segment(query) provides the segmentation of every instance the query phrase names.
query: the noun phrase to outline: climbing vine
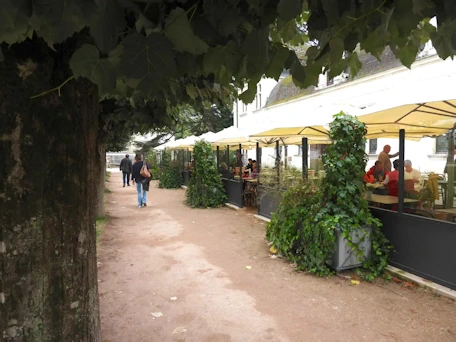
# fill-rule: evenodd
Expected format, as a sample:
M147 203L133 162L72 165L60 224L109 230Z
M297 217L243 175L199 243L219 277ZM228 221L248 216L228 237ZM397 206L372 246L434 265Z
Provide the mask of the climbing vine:
M194 159L194 166L186 194L187 198L187 204L192 207L199 207L204 208L211 207L218 207L226 203L227 199L221 178L218 172L211 144L203 140L197 142L194 147L193 153Z
M171 160L171 156L169 152L165 149L162 153L162 158L159 179L159 188L171 189L180 188L182 184L182 175L179 166L178 162Z
M381 224L369 211L367 201L363 198L364 186L362 181L366 163L365 144L366 126L354 117L341 113L336 115L330 126L330 137L332 142L323 158L324 169L326 174L319 187L304 184L290 189L284 193L282 202L267 228L267 236L279 252L297 263L298 268L324 277L332 272L331 261L334 253L337 234L346 240L348 246L363 263L364 272L360 272L364 279L371 280L383 273L386 266L390 247L386 238L380 229ZM372 251L370 257L365 258L361 245L366 239L371 239ZM373 230L369 234L368 226Z

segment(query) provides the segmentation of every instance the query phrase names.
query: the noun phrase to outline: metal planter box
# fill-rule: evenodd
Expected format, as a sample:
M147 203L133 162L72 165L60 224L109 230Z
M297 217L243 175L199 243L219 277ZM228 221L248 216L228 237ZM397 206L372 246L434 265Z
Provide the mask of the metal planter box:
M341 233L339 229L336 229L336 237L335 250L333 255L332 266L336 271L340 271L355 268L362 266L363 262L360 261L358 257L351 248L347 245L347 240L343 238ZM364 252L365 258L369 258L371 254L371 237L372 227L366 227L359 231L352 233L352 238L353 242L359 242L363 237L365 237L363 242L361 242L360 247Z

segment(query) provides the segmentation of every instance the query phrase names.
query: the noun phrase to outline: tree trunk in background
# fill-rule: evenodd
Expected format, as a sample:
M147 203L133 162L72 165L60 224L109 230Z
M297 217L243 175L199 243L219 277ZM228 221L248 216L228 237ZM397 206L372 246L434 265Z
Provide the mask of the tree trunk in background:
M4 50L6 60L0 64L0 283L0 335L7 341L100 341L96 258L95 203L96 183L99 172L93 166L99 158L97 152L97 136L99 107L96 86L82 79L70 81L62 89L61 96L55 91L34 99L29 98L62 83L70 74L66 63L73 50L65 51L60 46L58 52L51 52L45 44L35 40L16 45Z

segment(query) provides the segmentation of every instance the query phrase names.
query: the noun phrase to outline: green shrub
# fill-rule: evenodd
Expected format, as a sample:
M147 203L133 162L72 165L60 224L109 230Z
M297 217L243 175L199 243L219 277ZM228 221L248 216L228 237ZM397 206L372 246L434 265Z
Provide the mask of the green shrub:
M160 167L157 160L157 153L154 149L150 150L147 156L147 160L149 165L152 180L158 180L160 176Z
M171 161L171 155L165 149L162 154L162 160L159 177L159 188L170 189L180 188L183 183L182 180L182 174L177 161Z
M318 188L313 184L300 181L298 185L288 189L283 194L278 209L273 214L270 222L267 226L267 231L266 235L269 241L271 241L276 249L283 255L294 261L299 244L299 237L302 232L302 225L303 221L308 215L307 211L316 203Z
M195 144L193 152L194 166L186 194L187 200L187 204L192 207L206 208L209 207L218 207L225 204L227 199L221 177L218 172L211 144L205 141L199 141Z

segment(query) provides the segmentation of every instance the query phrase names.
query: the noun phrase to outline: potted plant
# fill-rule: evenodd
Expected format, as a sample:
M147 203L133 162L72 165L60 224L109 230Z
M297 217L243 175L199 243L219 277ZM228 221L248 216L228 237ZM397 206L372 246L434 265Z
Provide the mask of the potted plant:
M330 138L332 142L323 158L324 169L326 174L321 186L323 205L318 215L325 227L334 230L335 246L332 258L332 267L337 270L348 269L364 265L376 274L386 266L388 250L387 241L380 229L381 223L373 217L368 207L368 203L363 194L365 189L363 180L367 158L365 151L366 140L365 136L367 132L365 125L353 116L340 113L335 116L333 121L330 125Z

